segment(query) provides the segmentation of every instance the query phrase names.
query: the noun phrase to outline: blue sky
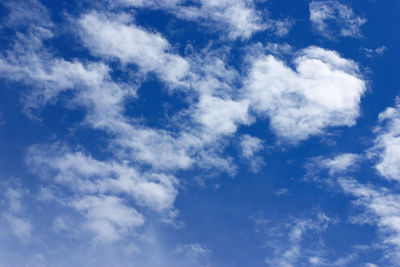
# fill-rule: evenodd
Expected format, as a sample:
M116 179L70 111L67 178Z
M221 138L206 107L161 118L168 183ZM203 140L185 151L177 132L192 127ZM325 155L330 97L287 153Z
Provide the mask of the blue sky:
M275 0L112 0L90 1L10 0L0 2L0 234L0 266L133 266L137 267L204 266L400 266L400 76L396 75L400 68L399 53L400 1Z

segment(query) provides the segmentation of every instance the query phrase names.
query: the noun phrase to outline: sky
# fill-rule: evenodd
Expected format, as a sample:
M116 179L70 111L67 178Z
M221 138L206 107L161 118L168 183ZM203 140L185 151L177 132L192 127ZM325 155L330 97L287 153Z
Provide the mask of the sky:
M399 1L376 0L121 0L0 0L0 266L114 266L159 267L214 266L218 267L263 266L281 267L296 266L400 266L400 75Z

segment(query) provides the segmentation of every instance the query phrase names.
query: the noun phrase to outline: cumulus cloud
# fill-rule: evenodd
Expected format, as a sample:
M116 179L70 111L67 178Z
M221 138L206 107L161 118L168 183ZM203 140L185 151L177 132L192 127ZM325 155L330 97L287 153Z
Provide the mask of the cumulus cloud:
M400 181L400 107L400 99L397 97L395 107L390 107L381 113L379 115L379 121L380 125L375 129L376 137L374 141L374 146L369 151L369 156L377 160L375 167L379 174L383 177L390 180Z
M358 38L362 36L360 28L367 20L354 14L351 8L335 0L330 0L326 1L312 1L309 6L310 14L310 20L315 31L317 32L326 38L330 39L336 36L349 37Z
M298 142L311 136L323 133L328 127L341 126L353 126L359 114L359 105L361 97L367 88L359 73L357 64L350 60L342 58L338 53L316 47L309 47L300 51L294 61L295 69L293 69L272 55L263 55L253 56L250 60L250 69L245 88L245 97L250 99L252 108L256 113L269 117L271 128L279 138L292 143Z
M82 28L82 39L87 47L95 54L101 56L117 58L124 64L130 63L137 64L143 72L153 71L159 75L161 79L173 85L179 85L182 79L187 73L189 65L187 61L179 56L170 52L171 46L166 39L159 34L149 32L129 22L129 18L121 19L125 16L107 16L93 12L83 16L79 22Z

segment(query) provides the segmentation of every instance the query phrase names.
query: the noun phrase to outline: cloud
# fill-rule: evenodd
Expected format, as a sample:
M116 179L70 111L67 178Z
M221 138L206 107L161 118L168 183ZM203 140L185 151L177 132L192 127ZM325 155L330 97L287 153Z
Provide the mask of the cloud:
M365 209L365 214L360 216L358 222L375 224L378 228L380 232L379 238L384 246L385 251L384 256L395 264L400 264L400 198L399 194L391 189L380 186L364 185L351 178L340 178L338 182L343 191L348 194L352 195L355 199L353 203L356 206Z
M10 229L12 234L13 234L22 241L26 242L30 239L32 234L33 226L31 222L25 215L26 207L24 206L23 199L27 192L17 183L11 184L0 184L0 188L2 192L2 200L0 197L0 207L3 209L0 213L0 222L4 222L6 224L2 224L3 229Z
M315 31L323 36L328 39L332 39L336 36L347 37L359 38L362 36L360 28L367 20L354 14L351 8L335 0L330 0L326 1L312 1L309 6L310 14L310 20Z
M264 145L262 140L256 137L253 137L249 135L246 134L241 136L240 140L241 156L248 161L249 161L251 169L253 172L257 172L264 163L264 161L262 157L255 155L262 150Z
M96 238L107 241L111 241L120 238L121 234L126 233L129 229L140 226L144 224L143 216L134 209L125 205L122 199L112 196L88 196L74 201L70 204L79 211L84 212L87 219L87 227L91 230L96 233Z
M283 188L278 190L274 193L274 194L279 197L284 195L288 195L289 194L289 190L287 188Z
M400 130L400 99L397 97L395 107L388 107L386 110L379 114L379 126L375 129L376 137L374 141L374 145L368 152L369 156L377 161L375 168L381 176L389 180L400 181L400 136L399 138Z
M342 58L335 52L316 47L309 47L300 51L294 61L295 69L293 69L272 55L259 55L250 57L250 71L245 83L244 96L250 100L251 107L257 114L270 117L270 126L277 136L283 140L292 143L296 143L311 136L321 134L329 127L340 126L353 126L359 114L359 105L361 97L367 88L359 73L357 64L350 60Z
M177 253L188 259L191 266L195 265L196 266L211 266L211 260L210 260L212 252L210 249L205 248L198 243L193 243L195 244L183 244L176 247L175 253Z
M370 58L378 56L381 56L386 52L387 48L386 46L381 46L374 49L366 48L361 49L362 52L364 52L366 57Z
M297 68L293 69L274 56L261 54L251 58L250 74L243 89L241 87L244 75L228 64L230 55L228 49L213 49L212 45L202 51L182 56L172 44L161 34L139 26L128 13L102 13L93 11L80 16L74 25L79 25L79 36L90 54L90 60L66 59L53 53L44 43L53 37L52 27L46 26L18 36L15 47L0 54L0 77L29 85L24 103L27 110L36 111L48 105L64 104L71 109L77 108L83 111L84 119L76 124L76 128L105 133L104 144L100 145L106 156L96 155L82 143L71 145L58 141L31 146L26 157L27 164L50 188L43 188L40 198L68 209L83 222L74 225L62 214L55 216L54 229L65 232L69 228L78 228L84 234L88 229L97 241L110 242L132 236L155 220L173 222L178 213L174 206L180 186L178 174L186 170L201 172L210 170L225 171L233 176L235 169L233 159L224 152L231 138L242 125L249 125L255 121L255 116L269 116L272 128L279 137L292 143L297 143L313 135L322 134L330 126L353 126L359 113L358 107L365 85L354 62L344 59L334 52L312 47L300 51L294 61ZM269 22L256 12L252 1L201 1L195 6L186 6L171 12L181 18L220 26L231 39L248 39L256 32L269 28ZM134 106L137 99L136 89L140 88L148 73L154 73L160 81L170 89L181 89L185 97L185 105L161 128L152 128L125 113L127 105ZM262 149L262 140L244 134L241 139L241 157L249 161L252 169L258 169L262 161L256 154ZM294 245L283 252L285 261L295 261L303 233L294 233L321 229L306 220L293 226L290 239ZM210 254L209 250L196 243L182 246L180 250L195 261L201 261ZM26 236L30 234L29 221L15 213L10 220ZM119 71L132 74L134 79L124 82L115 78L113 66ZM288 20L282 24L274 23L278 35L287 34ZM129 1L140 8L161 3L157 1ZM163 10L180 5L179 1L169 1L160 6ZM328 164L339 170L349 163L337 160ZM292 48L283 46L275 49L288 52ZM73 97L64 97L67 91Z
M82 28L82 32L81 36L84 43L90 50L93 54L105 57L117 58L123 64L133 63L139 66L141 71L145 73L153 71L158 74L160 78L166 82L176 86L180 84L182 79L187 73L189 66L188 62L179 56L170 52L171 46L166 39L159 34L149 32L129 22L131 18L120 14L107 16L94 12L82 16L79 23Z
M222 99L218 97L214 97L206 95L201 98L197 106L197 110L195 115L195 119L199 122L205 127L207 132L212 132L214 136L214 134L231 134L236 132L238 125L243 124L250 124L250 118L248 112L248 108L249 106L248 101L244 100L240 102L229 100L231 99Z
M269 30L279 36L283 36L289 33L290 29L294 25L294 20L288 18L281 20L274 20L268 17L267 11L261 11L257 7L257 1L249 0L220 0L216 1L208 0L184 1L178 0L167 1L153 0L149 1L127 0L121 0L116 3L114 1L112 5L117 6L141 8L161 9L166 12L173 14L178 18L190 21L194 21L202 25L206 26L208 30L222 32L227 38L232 40L237 39L245 40L251 38L255 33Z
M331 157L316 157L311 160L312 165L307 168L313 169L317 168L319 169L328 170L329 175L332 176L344 174L349 172L355 169L361 160L361 156L357 154L349 153L342 153L330 158Z
M270 266L285 267L298 266L306 260L307 264L316 264L316 266L320 265L326 261L320 257L321 251L320 242L317 241L320 234L326 230L330 224L336 223L336 219L329 217L321 211L311 217L293 218L288 222L273 230L272 235L269 239L268 244L273 250L272 255L266 258L265 262ZM305 238L312 238L313 242L316 245L311 249L307 247L303 247L303 242Z
M36 0L24 0L20 1L10 0L3 3L9 13L5 16L0 29L3 27L6 27L14 29L18 29L18 31L23 31L28 30L34 28L47 27L51 27L54 25L51 21L50 16L46 7L42 5L40 1ZM29 28L24 26L29 25Z
M262 13L256 10L253 1L237 0L230 1L226 0L215 1L209 0L200 0L200 8L184 8L177 11L177 16L186 19L203 21L207 24L207 20L222 23L221 28L225 26L228 31L228 37L232 39L240 38L245 39L250 38L253 33L267 29L270 26L263 20Z
M143 173L128 164L110 160L99 161L81 152L72 152L68 149L55 145L50 147L42 146L34 146L30 147L27 157L27 163L40 175L45 179L51 174L57 183L61 185L67 186L79 195L84 194L126 194L126 197L131 196L137 201L138 205L146 206L158 212L162 212L173 208L173 203L177 194L177 181L174 177L154 172L147 172Z

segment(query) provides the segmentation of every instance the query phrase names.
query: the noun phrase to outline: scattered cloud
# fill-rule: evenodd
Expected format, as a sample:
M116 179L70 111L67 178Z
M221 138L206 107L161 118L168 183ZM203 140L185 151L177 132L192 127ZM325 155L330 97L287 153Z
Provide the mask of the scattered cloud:
M351 178L339 178L338 183L345 193L352 195L355 199L353 203L356 206L365 209L365 214L361 215L358 222L363 223L371 223L377 226L380 232L380 238L385 250L384 257L389 260L394 264L400 264L400 227L400 197L397 192L391 189L380 186L364 185Z
M176 0L168 1L154 0L150 1L121 0L116 3L113 2L113 6L118 5L125 7L160 9L173 14L178 18L185 20L196 22L207 27L207 29L213 31L217 30L225 34L230 40L239 39L245 40L252 37L255 33L269 30L279 36L287 35L294 23L293 19L288 18L281 20L275 20L268 17L268 12L257 10L257 1L249 0L221 0L217 1L207 0L185 1Z
M275 195L279 197L285 195L289 194L289 190L287 188L283 188L278 190L275 192Z
M381 46L374 49L366 48L361 49L362 52L364 52L365 56L369 58L375 57L377 56L381 56L386 52L387 48L386 46Z
M349 7L335 0L329 0L327 1L312 1L309 6L310 14L310 20L315 31L323 36L328 39L331 39L337 36L344 37L349 37L358 38L362 37L361 31L360 27L368 21L364 18L360 17L353 13L353 10Z
M313 265L320 266L326 261L321 256L323 247L318 239L321 233L327 229L329 225L337 222L336 219L328 217L327 215L322 212L317 212L314 216L310 217L293 218L288 222L277 228L272 231L267 244L269 246L273 249L272 255L266 258L265 263L270 266L284 267L297 266L302 263L312 264ZM314 245L312 249L308 247L304 249L303 244L306 237L309 238L311 237Z
M265 161L259 154L264 150L264 140L238 131L242 126L248 126L266 117L279 143L295 145L313 136L323 136L333 127L354 126L360 114L360 102L366 90L366 82L356 62L343 57L337 52L313 46L298 50L286 43L249 44L255 33L268 32L280 37L287 36L296 20L289 18L274 20L267 11L258 9L259 0L191 0L129 0L107 1L110 8L105 9L103 3L67 18L70 34L75 33L74 45L80 46L78 59L52 48L52 44L64 38L49 17L53 16L38 0L27 0L22 2L10 1L4 3L8 13L0 28L15 32L6 38L13 38L0 53L0 79L22 85L24 112L33 118L46 107L61 105L65 108L82 111L83 119L75 123L70 135L75 136L77 129L104 134L103 144L98 144L104 154L91 151L84 142L64 140L55 136L28 147L25 162L40 179L40 188L32 198L44 205L56 205L49 230L67 240L73 232L77 241L88 232L94 237L94 244L124 246L118 253L153 257L153 248L157 252L151 262L172 266L177 254L184 266L211 266L212 250L198 243L175 245L166 253L151 228L162 221L176 226L179 212L175 207L179 192L186 182L180 176L222 171L233 176L236 172L236 159L248 162L251 171L258 172ZM381 246L387 258L399 263L400 233L400 200L395 189L376 185L364 185L351 178L343 178L358 167L365 156L349 153L311 158L309 165L316 172L325 171L331 183L354 198L354 205L365 210L355 223L369 223L378 226ZM301 264L319 266L343 266L351 264L359 254L353 253L329 263L321 236L328 226L338 222L321 211L309 217L292 218L271 231L271 255L264 262L272 266L295 266ZM379 175L388 180L400 181L400 105L398 100L395 106L387 109L379 115L380 124L375 131L374 145L367 152ZM350 7L333 0L310 2L310 19L315 31L327 38L342 37L362 37L360 28L367 20L356 15ZM140 23L136 11L144 8L163 12L182 21L196 22L218 37L204 47L194 47L188 43L184 53L171 37ZM24 199L28 193L20 186L0 186L1 226L24 243L32 239L36 227L28 214ZM155 79L159 90L166 90L174 110L172 116L165 114L164 126L154 127L127 112L127 107L134 108L150 77ZM27 258L28 265L46 266L48 259L39 253ZM386 46L364 50L367 57L384 54ZM263 229L272 221L254 216L255 225ZM228 154L232 140L238 140L239 155ZM276 196L288 195L287 187L274 192ZM313 240L311 248L304 243Z

